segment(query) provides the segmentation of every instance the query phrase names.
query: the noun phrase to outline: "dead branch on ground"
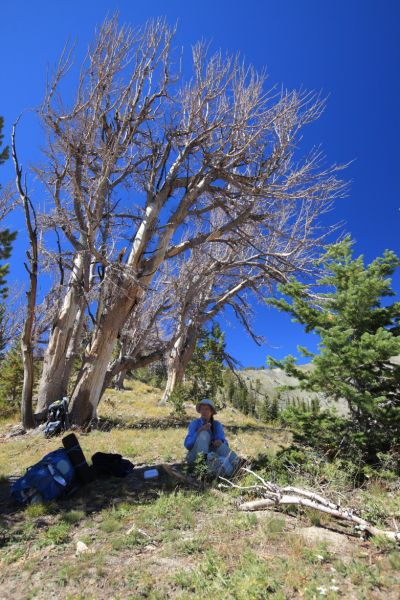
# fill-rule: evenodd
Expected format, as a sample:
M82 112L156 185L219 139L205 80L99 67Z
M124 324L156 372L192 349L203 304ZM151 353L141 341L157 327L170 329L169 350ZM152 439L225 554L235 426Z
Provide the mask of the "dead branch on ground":
M385 537L393 541L400 542L400 530L396 531L384 530L376 527L367 521L356 515L352 509L348 508L347 509L314 492L302 489L292 486L281 487L276 484L266 480L256 473L246 467L241 470L248 472L260 482L254 485L242 486L234 483L222 477L220 479L226 482L222 487L228 488L232 487L246 491L251 490L262 495L261 499L246 502L239 504L238 509L242 511L250 511L261 510L272 507L276 508L288 505L298 505L328 514L336 519L353 523L355 523L358 529L364 531L373 536L380 536Z

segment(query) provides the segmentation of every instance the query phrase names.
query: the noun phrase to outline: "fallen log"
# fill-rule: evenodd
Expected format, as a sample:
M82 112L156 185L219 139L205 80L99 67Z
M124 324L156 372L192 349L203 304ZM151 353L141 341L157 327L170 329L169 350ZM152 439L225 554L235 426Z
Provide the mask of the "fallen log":
M272 482L266 481L261 477L249 469L245 468L244 470L251 474L261 482L253 486L240 486L224 478L220 478L227 482L221 486L226 487L234 487L240 489L247 490L251 489L262 494L263 498L242 503L237 508L242 511L251 511L260 510L273 507L278 508L285 505L298 505L328 514L336 519L349 522L355 523L358 529L362 530L374 536L381 536L389 539L393 541L400 542L400 531L383 530L376 527L364 519L355 514L353 510L344 508L328 499L314 492L291 486L280 487Z

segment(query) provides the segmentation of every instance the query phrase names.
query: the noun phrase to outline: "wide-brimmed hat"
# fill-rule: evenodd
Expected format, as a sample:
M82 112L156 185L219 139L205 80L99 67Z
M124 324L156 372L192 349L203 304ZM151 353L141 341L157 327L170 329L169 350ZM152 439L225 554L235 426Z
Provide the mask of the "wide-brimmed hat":
M207 405L211 407L213 411L213 414L216 414L217 412L214 404L212 400L208 399L203 399L197 403L196 406L196 411L199 412L200 412L200 405Z

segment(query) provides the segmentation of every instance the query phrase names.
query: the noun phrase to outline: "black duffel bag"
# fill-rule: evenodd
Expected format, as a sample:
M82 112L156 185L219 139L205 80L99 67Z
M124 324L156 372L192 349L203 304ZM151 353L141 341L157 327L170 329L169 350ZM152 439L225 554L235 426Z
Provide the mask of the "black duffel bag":
M92 467L96 477L101 478L120 477L120 478L124 477L129 473L133 471L134 465L129 460L125 459L119 454L96 452L92 457Z

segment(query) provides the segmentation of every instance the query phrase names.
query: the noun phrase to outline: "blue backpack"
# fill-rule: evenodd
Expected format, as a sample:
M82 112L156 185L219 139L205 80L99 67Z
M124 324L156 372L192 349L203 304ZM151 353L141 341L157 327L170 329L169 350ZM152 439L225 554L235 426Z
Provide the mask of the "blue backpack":
M51 452L45 456L36 464L28 468L24 476L21 477L12 485L11 492L12 497L19 503L26 504L30 502L34 497L36 501L47 502L56 499L64 493L69 491L75 487L75 475L74 468L65 450L61 448Z

